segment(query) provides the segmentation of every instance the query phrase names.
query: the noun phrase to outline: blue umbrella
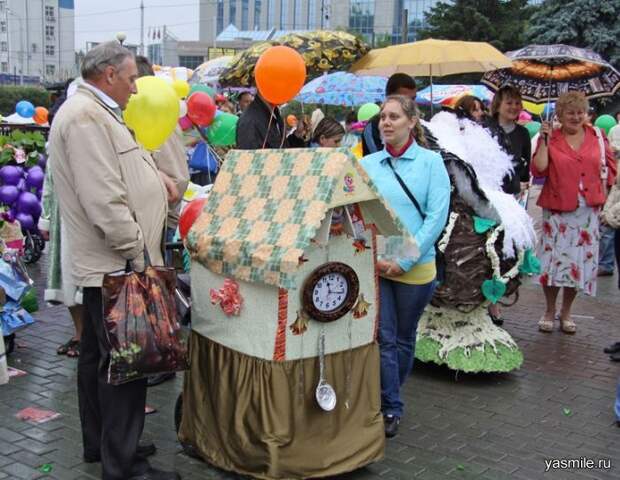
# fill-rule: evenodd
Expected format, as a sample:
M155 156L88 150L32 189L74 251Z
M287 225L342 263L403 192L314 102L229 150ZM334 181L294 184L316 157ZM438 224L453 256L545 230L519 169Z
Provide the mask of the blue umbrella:
M448 85L434 84L432 87L432 99L434 105L442 104L450 99L455 99L464 95L472 95L477 97L484 102L489 102L493 99L493 94L485 85ZM431 87L429 86L418 92L417 91L416 101L419 105L423 105L427 106L431 104Z
M382 102L385 97L385 88L387 81L387 77L367 76L359 76L345 72L336 72L331 74L327 74L313 80L304 86L295 99L303 103L348 106L356 106L368 103Z

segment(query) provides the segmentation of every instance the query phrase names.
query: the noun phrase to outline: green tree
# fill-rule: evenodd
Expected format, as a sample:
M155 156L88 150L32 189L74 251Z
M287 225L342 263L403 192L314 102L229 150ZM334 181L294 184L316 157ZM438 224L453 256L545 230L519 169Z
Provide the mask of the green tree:
M490 43L500 50L505 51L517 49L525 44L525 31L532 13L536 11L537 7L529 5L527 0L456 0L450 3L440 2L426 14L427 27L418 31L418 39L433 38L453 40L482 41Z
M529 27L526 33L526 40L530 43L549 44L562 43L579 47L589 48L600 54L616 66L620 66L620 1L616 0L546 0L532 17Z

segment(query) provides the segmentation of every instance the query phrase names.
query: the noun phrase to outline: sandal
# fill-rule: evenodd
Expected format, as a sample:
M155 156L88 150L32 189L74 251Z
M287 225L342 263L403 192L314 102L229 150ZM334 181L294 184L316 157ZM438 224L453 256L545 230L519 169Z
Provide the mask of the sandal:
M573 320L570 318L569 319L564 321L560 321L560 327L562 331L563 332L567 334L575 334L576 332L576 325Z
M75 358L79 357L80 353L81 346L80 341L76 340L69 348L67 351L66 355L71 358Z
M539 321L538 324L539 331L546 333L552 333L554 328L554 324L553 320L549 320L544 314Z
M64 344L60 345L57 349L57 354L60 355L66 355L70 349L74 347L75 343L79 343L79 341L72 338Z

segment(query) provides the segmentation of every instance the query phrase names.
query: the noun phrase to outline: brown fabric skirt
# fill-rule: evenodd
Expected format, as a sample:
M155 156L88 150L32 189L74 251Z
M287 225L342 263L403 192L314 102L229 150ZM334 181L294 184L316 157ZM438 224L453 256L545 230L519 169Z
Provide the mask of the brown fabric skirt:
M318 406L314 396L319 377L319 358L279 362L267 361L239 353L192 332L190 343L191 368L185 375L183 412L179 435L181 441L193 446L206 461L223 469L264 479L285 479L329 476L352 471L382 458L384 450L384 434L380 403L379 347L376 343L326 356L326 378L335 390L338 398L336 408L331 412L324 412ZM344 407L348 397L349 409Z

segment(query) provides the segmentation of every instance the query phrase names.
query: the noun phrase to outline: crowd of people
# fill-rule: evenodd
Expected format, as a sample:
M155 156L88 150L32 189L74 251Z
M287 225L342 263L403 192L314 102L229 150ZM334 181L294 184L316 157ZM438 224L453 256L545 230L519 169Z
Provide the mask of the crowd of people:
M147 259L154 265L164 265L163 242L172 240L178 222L179 204L190 178L181 132L177 130L153 156L143 150L123 122L122 113L139 77L153 73L146 59L136 58L118 43L108 42L95 47L86 54L81 71L83 82L54 114L49 141L49 172L45 187L46 209L41 228L48 233L58 255L51 263L46 300L64 303L70 310L76 333L57 353L78 357L78 392L85 461L102 463L103 479L180 479L177 473L160 471L150 466L146 458L156 447L139 443L144 424L147 379L113 386L106 382L106 363L109 356L102 319L102 280L105 273L124 269L128 261L139 271ZM381 364L381 402L386 437L396 436L405 405L399 391L413 367L417 324L437 285L436 242L446 224L450 206L450 178L440 154L426 148L425 131L415 99L417 90L414 78L401 73L390 76L380 112L360 130L354 130L355 117L347 117L345 124L319 113L310 119L301 118L292 129L283 118L278 107L247 91L238 96L236 106L227 98L220 100L220 109L239 114L236 149L340 147L361 142L363 150L361 164L380 193L417 242L421 254L416 258L379 259L380 325L378 334ZM513 169L503 180L502 190L521 199L533 176L545 179L538 202L544 212L538 252L542 265L540 283L547 303L537 327L543 332L552 332L557 321L564 333L573 334L578 330L570 310L578 292L595 296L597 276L614 270L607 260L615 245L603 236L615 235L616 257L620 252L620 243L616 231L618 210L612 204L607 215L600 216L608 191L616 182L616 164L620 151L620 127L614 127L608 138L588 122L589 103L581 93L567 92L556 103L557 126L545 121L535 145L518 119L524 105L516 87L504 86L496 93L489 110L479 98L464 95L451 111L462 121L483 124L511 157ZM494 304L489 307L489 315L497 325L503 324L502 311ZM608 350L613 355L620 355L620 343ZM560 289L564 291L559 311L556 304ZM616 410L620 421L620 386Z

